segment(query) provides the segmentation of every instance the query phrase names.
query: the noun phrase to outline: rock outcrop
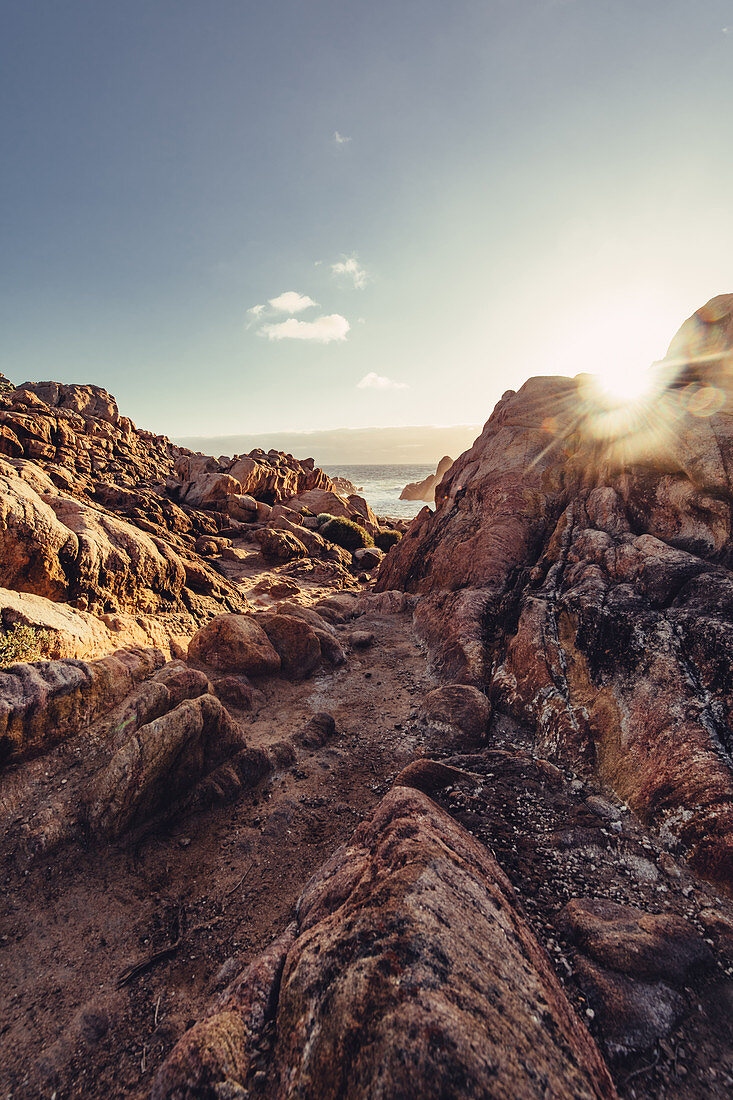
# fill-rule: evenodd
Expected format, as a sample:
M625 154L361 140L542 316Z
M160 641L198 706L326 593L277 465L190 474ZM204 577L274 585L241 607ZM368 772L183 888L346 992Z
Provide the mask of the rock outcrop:
M532 379L517 393L505 393L473 447L456 461L438 490L435 513L424 510L380 568L377 590L401 589L421 596L414 621L430 647L433 667L443 678L473 684L533 729L539 752L593 769L641 815L671 836L707 874L733 883L733 775L730 765L733 647L731 506L733 502L733 295L715 299L685 324L670 348L669 359L652 373L650 396L627 406L608 403L589 377Z
M523 1097L612 1098L617 1094L595 1044L575 1015L543 952L517 907L512 886L488 851L420 792L398 786L382 802L375 813L313 878L298 902L297 925L291 928L221 996L212 1015L187 1032L158 1075L152 1100L206 1100L248 1088L268 1017L276 1019L277 1037L265 1071L268 1096L334 1100L338 1097Z
M438 464L435 474L429 475L420 482L409 483L403 488L399 500L418 501L423 501L427 503L433 503L435 499L436 488L453 464L453 459L445 455Z
M113 396L96 386L66 386L55 382L24 383L16 388L6 380L0 392L0 589L12 594L0 600L3 630L22 624L48 633L47 656L91 659L121 646L152 644L176 653L208 619L223 612L246 612L250 607L239 586L213 557L241 563L247 556L232 548L231 537L243 530L259 540L264 556L276 565L307 557L336 563L329 569L348 583L352 556L300 524L300 512L321 502L377 533L380 524L363 499L354 495L351 503L336 493L330 479L308 459L301 461L280 452L259 450L229 460L194 454L139 428L120 414ZM294 508L282 508L282 501L293 502Z

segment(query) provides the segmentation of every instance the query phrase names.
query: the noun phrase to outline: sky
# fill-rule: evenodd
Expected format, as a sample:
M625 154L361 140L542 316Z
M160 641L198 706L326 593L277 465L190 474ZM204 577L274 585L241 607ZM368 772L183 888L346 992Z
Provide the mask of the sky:
M309 0L123 0L3 0L0 40L0 311L1 369L14 381L49 379L105 386L137 424L176 438L378 426L479 424L502 394L535 374L601 371L635 374L661 355L684 318L715 294L733 292L733 0Z

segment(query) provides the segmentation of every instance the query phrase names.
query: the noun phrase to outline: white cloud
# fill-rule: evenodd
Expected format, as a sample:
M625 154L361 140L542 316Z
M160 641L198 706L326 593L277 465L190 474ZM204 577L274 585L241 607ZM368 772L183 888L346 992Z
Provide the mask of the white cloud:
M307 295L302 295L294 291L287 291L274 298L269 300L269 305L278 312L293 314L299 313L318 304Z
M361 267L355 254L344 260L331 265L332 273L337 276L343 276L352 281L355 288L362 289L366 286L368 279L367 272Z
M249 319L245 327L248 329L260 321L261 316L266 309L267 308L265 304L258 304L246 310L247 316Z
M338 146L342 146L351 142L351 137L345 136L341 134L338 130L335 130L332 139L334 143Z
M260 332L271 340L293 339L317 342L326 344L332 342L345 340L350 328L349 322L342 316L338 314L332 314L319 317L311 321L301 321L292 317L280 323L264 325Z
M396 381L383 376L380 376L374 372L368 372L357 384L357 388L364 389L391 390L401 390L409 388L408 384Z

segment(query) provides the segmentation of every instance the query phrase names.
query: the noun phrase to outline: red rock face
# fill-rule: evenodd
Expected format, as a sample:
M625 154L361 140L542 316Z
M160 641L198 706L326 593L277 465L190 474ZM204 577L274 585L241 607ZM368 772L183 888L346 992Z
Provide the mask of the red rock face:
M444 678L488 689L495 704L534 726L540 751L594 767L639 813L670 833L708 875L733 882L733 735L733 539L731 531L733 441L733 295L714 299L684 325L672 344L658 391L648 403L621 409L604 404L585 379L533 378L517 393L505 393L474 446L458 459L439 487L435 513L424 510L381 566L377 587L420 594L415 625L428 642L434 671Z

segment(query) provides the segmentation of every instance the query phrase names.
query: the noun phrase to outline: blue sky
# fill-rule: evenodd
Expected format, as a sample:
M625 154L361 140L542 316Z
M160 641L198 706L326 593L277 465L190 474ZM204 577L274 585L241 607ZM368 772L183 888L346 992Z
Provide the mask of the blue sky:
M2 112L2 369L15 381L44 378L103 384L137 423L176 437L295 429L483 422L501 393L531 374L640 369L663 351L683 318L715 293L732 292L733 0L544 0L301 2L4 0L0 41L0 108Z

